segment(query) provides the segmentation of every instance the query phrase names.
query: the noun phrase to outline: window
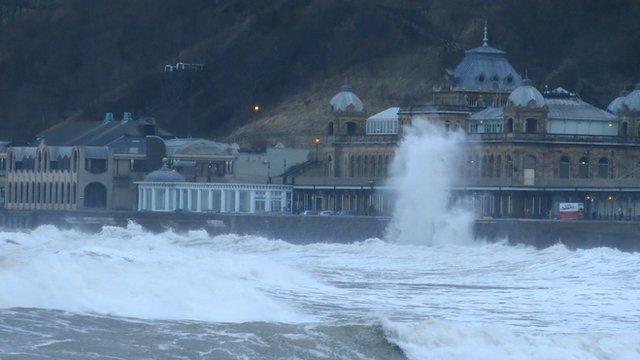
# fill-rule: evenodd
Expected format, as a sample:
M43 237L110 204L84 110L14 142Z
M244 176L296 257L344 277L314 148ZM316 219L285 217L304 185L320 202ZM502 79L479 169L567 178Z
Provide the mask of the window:
M525 120L525 133L530 133L528 134L537 133L537 120L535 119L530 118Z
M266 210L266 192L264 191L255 191L254 198L254 199L255 212L265 212Z
M559 166L559 177L562 178L568 178L570 177L570 173L571 163L569 157L565 156L560 157Z
M604 179L609 178L610 173L609 164L609 159L605 157L601 158L598 163L598 177Z
M197 189L190 189L189 192L190 203L189 210L192 211L197 211L198 191Z
M238 210L240 212L250 212L250 191L246 190L240 190L239 193L240 206Z
M510 117L507 121L505 129L506 134L507 133L513 133L513 119L511 118Z
M502 159L501 155L498 155L496 159L496 162L495 167L496 171L495 176L497 177L501 177L502 175Z
M283 210L282 207L282 192L278 191L271 192L270 208L272 212L280 212Z
M481 73L478 77L478 80L481 84L482 83L485 81L485 75Z
M230 212L236 212L235 202L236 194L235 190L224 190L225 192L225 211Z
M590 176L590 169L589 158L587 157L581 157L579 161L578 170L578 176L581 178L589 178Z
M506 158L506 162L505 175L508 177L512 177L513 175L514 169L513 160L511 156L509 155L508 154Z
M346 123L347 131L347 135L351 136L356 135L356 130L357 128L355 123L353 122L348 122Z
M207 190L201 189L203 190L199 190L200 196L201 210L210 210L209 197L209 191Z
M221 208L221 190L211 190L212 194L212 199L211 210L214 211L219 212Z
M327 130L328 135L333 135L334 133L334 124L333 122L329 122Z
M154 203L155 201L155 209L158 210L165 210L165 189L156 189L155 194Z

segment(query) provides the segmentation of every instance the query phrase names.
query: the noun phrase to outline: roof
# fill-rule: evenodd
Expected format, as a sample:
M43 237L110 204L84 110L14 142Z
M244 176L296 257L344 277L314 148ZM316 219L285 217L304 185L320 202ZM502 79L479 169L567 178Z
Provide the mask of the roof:
M622 108L622 104L623 106L625 98L624 96L620 96L615 99L607 106L607 110L613 114L618 114L618 113Z
M185 178L180 174L174 170L170 170L166 164L159 169L152 172L148 174L144 177L144 181L149 182L184 182Z
M145 136L143 125L150 125L155 126L155 121L152 119L140 119L129 121L113 121L109 122L99 121L68 121L62 122L38 134L36 139L44 139L48 145L61 146L79 146L83 145L94 146L104 146L126 135ZM169 137L171 134L161 129L155 128L155 134L162 137Z
M104 146L85 146L84 148L85 156L86 158L97 159L107 159L109 150L108 147Z
M13 153L15 158L18 159L28 157L36 158L37 148L37 147L12 147L10 148Z
M371 116L367 119L370 120L393 120L398 119L398 111L401 109L398 107L392 107Z
M613 121L617 121L617 117L610 113L585 102L574 94L569 93L570 95L559 97L546 97L545 102L549 109L548 118L558 120L578 120L601 121L605 121L609 122Z
M166 151L168 156L191 155L220 156L228 156L238 154L238 149L237 145L225 143L204 139L179 138L181 139L173 139L165 140Z
M364 111L364 107L362 101L358 97L348 85L343 85L338 93L330 100L330 104L333 111L345 112L349 111L360 112Z
M55 159L59 157L65 157L63 156L71 157L73 152L73 147L69 146L47 146L47 147L49 154L49 158L51 159Z
M505 52L494 48L490 46L485 42L482 46L466 51L463 59L458 65L454 71L454 77L455 85L462 88L473 90L498 90L511 91L522 84L522 79L507 59Z
M513 106L524 107L544 107L545 103L545 100L542 94L533 86L529 85L525 82L525 85L517 87L508 97L509 104Z
M503 108L499 107L489 107L481 111L471 114L470 119L473 120L502 120L504 116Z

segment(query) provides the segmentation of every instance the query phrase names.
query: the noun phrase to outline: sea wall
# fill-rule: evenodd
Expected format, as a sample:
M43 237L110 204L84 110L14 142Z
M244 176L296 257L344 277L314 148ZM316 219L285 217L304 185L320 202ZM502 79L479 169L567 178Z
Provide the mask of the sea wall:
M199 213L163 213L112 211L79 212L75 211L14 211L2 210L0 214L0 226L7 228L29 229L42 225L50 224L63 228L75 228L84 231L99 231L104 225L113 226L126 226L131 220L152 231L163 231L169 229L180 231L204 229L213 234L229 233L248 234L289 241L294 243L363 241L369 238L383 238L390 219L383 217L361 217L274 215L203 214ZM508 241L514 244L524 244L543 248L561 242L571 248L612 247L627 251L640 251L640 222L616 221L569 221L522 219L499 219L495 220L478 220L474 225L475 237L492 241Z

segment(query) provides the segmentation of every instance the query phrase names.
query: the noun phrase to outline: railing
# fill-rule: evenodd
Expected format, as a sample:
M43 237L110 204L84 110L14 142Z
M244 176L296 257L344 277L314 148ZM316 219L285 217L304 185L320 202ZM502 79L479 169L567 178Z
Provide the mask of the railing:
M398 135L367 135L363 136L329 136L326 141L330 144L390 144L394 144L398 142L401 136Z
M612 144L636 144L640 145L640 139L631 137L609 136L572 135L552 134L528 133L483 133L481 134L468 134L467 136L468 140L493 141L512 141L535 142L543 141L548 142L556 142L560 143L564 142L573 143L584 143L591 144L595 143Z

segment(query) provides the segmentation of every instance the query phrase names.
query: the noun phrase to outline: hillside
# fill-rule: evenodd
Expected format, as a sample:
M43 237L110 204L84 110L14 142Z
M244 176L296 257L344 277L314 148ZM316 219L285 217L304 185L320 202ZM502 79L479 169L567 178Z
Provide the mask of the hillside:
M604 106L623 88L640 79L640 36L640 3L630 0L504 1L332 0L276 0L266 1L230 0L131 0L47 0L45 6L0 19L0 138L30 139L38 131L66 119L100 119L105 111L154 116L162 126L180 135L222 136L245 124L257 123L238 131L314 131L330 97L347 77L372 112L393 104L404 104L428 100L431 85L440 80L445 67L453 67L464 49L479 44L484 18L489 19L491 43L509 52L509 57L518 70L527 72L538 85L561 85L579 93L585 99ZM179 62L206 63L206 71L189 74L164 74L164 65ZM264 110L255 115L251 110L253 104L260 104Z

